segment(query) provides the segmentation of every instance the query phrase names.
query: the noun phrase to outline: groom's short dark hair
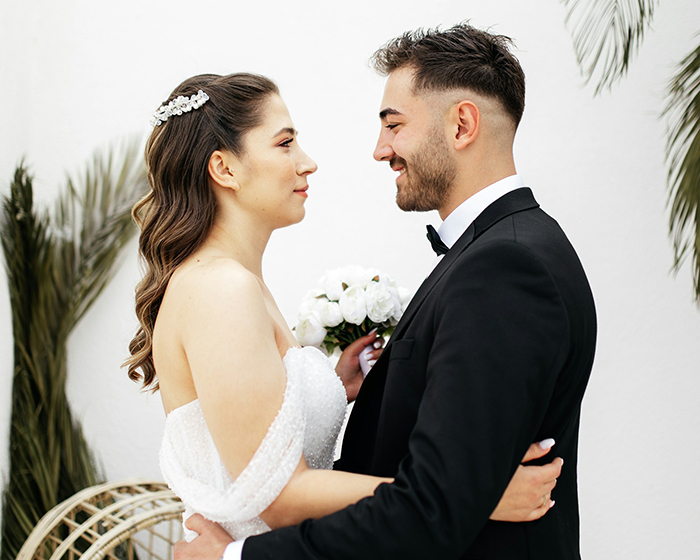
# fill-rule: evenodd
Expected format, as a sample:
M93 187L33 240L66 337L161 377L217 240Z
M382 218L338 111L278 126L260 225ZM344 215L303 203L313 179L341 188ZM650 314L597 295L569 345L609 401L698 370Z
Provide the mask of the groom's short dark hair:
M525 92L525 77L519 62L509 49L513 43L511 39L502 35L495 35L475 28L465 21L446 30L434 29L409 31L387 43L372 55L371 63L380 74L387 75L401 68L415 69L414 87L415 93L456 89L468 89L478 94L497 99L518 126L524 110Z

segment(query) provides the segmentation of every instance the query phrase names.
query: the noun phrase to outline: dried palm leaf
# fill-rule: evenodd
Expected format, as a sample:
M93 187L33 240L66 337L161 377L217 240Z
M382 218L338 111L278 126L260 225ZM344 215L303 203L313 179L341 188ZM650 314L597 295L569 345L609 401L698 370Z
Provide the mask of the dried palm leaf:
M14 559L25 539L45 512L81 489L96 484L101 478L79 423L73 418L66 397L66 348L69 334L112 278L119 252L136 231L130 216L131 205L145 192L147 183L143 169L136 157L136 145L132 143L113 154L95 156L81 181L68 180L67 188L61 193L53 216L34 208L32 180L23 162L17 168L8 197L3 199L0 237L5 256L11 304L14 341L14 364L10 437L10 475L3 497L2 560Z

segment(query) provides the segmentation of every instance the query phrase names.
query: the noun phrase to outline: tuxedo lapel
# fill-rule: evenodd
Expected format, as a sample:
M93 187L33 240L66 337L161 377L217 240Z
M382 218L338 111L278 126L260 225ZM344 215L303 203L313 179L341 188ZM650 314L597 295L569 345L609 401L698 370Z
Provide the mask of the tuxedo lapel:
M407 308L392 335L391 339L400 338L425 299L446 272L454 262L459 254L470 245L474 238L475 228L473 222L454 245L444 256L430 274L420 286L416 293L411 300Z
M486 208L464 232L418 289L408 306L378 361L370 370L359 392L348 425L343 445L342 464L340 468L363 473L370 472L373 449L380 417L389 362L394 343L400 341L426 299L440 283L440 281L458 259L482 234L499 221L512 214L539 207L529 188L520 188L505 195Z
M412 299L397 326L387 346L388 351L392 339L398 341L426 298L457 259L481 234L503 218L518 212L539 207L533 196L532 191L528 188L520 188L505 195L494 202L481 213L456 242L421 285Z

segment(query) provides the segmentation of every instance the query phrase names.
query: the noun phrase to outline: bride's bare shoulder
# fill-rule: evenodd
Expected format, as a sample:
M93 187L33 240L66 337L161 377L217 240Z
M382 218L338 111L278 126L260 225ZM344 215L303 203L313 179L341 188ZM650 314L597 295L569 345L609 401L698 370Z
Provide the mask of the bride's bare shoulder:
M169 283L168 290L179 297L191 301L196 300L200 303L218 298L233 299L235 300L262 297L262 288L257 277L237 261L230 258L212 258L188 262L176 270Z
M226 258L218 258L185 263L175 271L169 282L162 304L160 318L184 335L194 329L202 333L210 333L217 328L226 330L244 328L246 324L255 324L267 331L270 321L261 284L256 276L235 260Z

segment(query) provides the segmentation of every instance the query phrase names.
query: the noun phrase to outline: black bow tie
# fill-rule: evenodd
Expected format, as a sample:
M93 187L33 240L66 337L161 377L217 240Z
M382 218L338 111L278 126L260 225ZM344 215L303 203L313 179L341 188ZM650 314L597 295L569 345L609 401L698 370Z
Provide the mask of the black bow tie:
M433 249L438 256L443 255L448 252L449 249L444 243L441 239L438 233L432 225L427 225L427 237L430 242Z

